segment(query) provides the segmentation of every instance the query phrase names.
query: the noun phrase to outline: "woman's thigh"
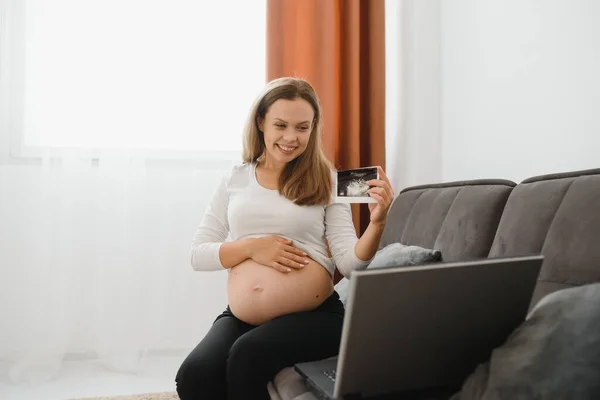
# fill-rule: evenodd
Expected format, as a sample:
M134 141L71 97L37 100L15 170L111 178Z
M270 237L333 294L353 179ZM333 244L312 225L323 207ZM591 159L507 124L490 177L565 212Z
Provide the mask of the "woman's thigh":
M301 362L320 359L332 356L338 353L340 344L343 321L343 316L335 313L314 311L293 314L279 317L258 328L263 328L253 336L264 338L270 343L274 353L281 355L282 363L288 366Z
M313 311L286 315L274 319L242 335L232 346L228 366L228 375L242 373L244 368L251 368L250 376L256 374L259 380L271 380L280 369L302 362L323 359L336 355L339 350L343 320L343 316L337 313Z

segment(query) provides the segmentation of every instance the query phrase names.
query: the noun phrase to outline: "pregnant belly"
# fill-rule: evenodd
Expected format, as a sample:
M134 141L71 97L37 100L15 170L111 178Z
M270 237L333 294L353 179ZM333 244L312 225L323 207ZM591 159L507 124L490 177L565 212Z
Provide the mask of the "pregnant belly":
M333 282L327 270L319 264L312 260L303 268L298 270L294 269L288 273L283 273L258 263L252 260L247 260L230 269L228 277L228 298L229 306L233 314L242 321L254 325L260 325L278 316L296 312L308 311L317 307L333 293Z

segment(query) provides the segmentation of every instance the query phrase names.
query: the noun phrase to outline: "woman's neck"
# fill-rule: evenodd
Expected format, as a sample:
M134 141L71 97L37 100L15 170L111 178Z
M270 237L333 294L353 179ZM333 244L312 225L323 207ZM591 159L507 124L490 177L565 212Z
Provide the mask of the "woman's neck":
M260 161L258 165L265 170L266 170L271 173L279 175L283 170L285 166L285 163L282 163L275 161L270 160L267 155L264 160Z

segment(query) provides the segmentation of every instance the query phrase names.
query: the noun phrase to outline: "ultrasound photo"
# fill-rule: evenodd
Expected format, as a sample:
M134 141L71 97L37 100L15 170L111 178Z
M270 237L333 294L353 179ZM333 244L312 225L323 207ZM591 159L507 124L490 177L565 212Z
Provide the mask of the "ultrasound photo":
M336 197L336 202L351 203L376 203L376 200L370 197L367 191L371 188L366 182L370 180L379 178L376 167L366 167L362 168L340 171L337 172L337 179L336 186L337 190Z

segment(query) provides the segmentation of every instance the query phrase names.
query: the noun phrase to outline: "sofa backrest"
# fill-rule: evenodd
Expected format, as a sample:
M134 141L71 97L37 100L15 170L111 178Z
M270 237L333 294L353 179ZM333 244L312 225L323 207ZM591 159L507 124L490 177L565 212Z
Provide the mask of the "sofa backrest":
M407 245L413 245L440 250L444 261L455 261L487 257L491 245L506 202L516 183L505 180L472 180L468 181L410 187L403 190L396 197L389 211L388 222L380 243L380 248L392 243L398 242Z
M543 254L545 259L533 297L531 306L535 305L540 298L549 293L563 288L600 281L600 169L596 169L535 177L525 180L513 190L508 200L488 257L500 257L539 254Z

